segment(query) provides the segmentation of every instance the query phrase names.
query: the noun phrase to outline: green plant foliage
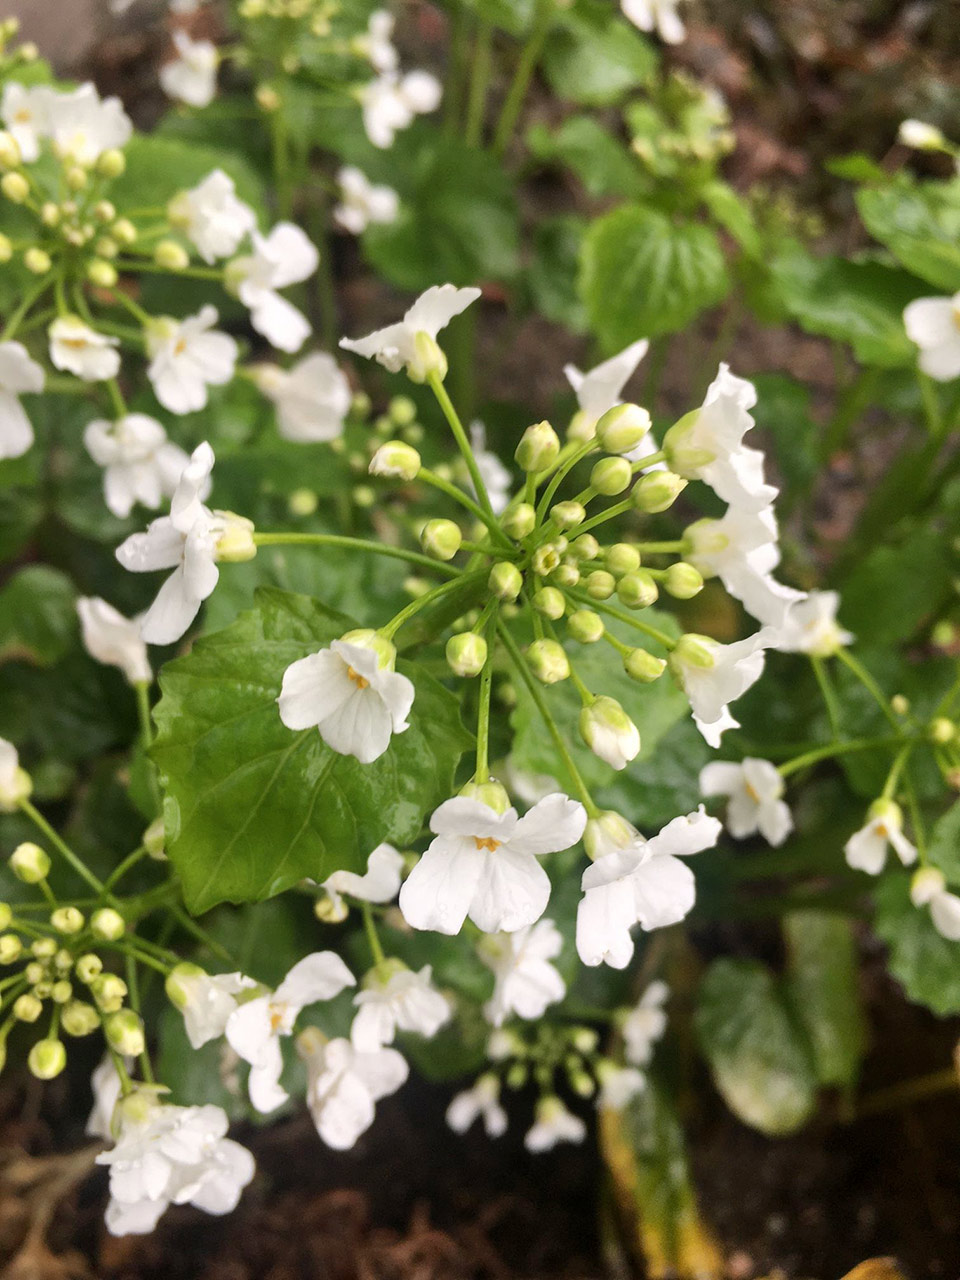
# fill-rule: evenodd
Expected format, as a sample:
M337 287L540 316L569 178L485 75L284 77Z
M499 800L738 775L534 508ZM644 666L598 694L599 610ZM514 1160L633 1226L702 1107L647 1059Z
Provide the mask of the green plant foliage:
M857 207L868 230L905 267L940 292L953 293L960 288L960 178L947 182L918 182L907 175L902 175L884 186L867 186L857 192Z
M910 875L902 870L894 869L882 875L874 894L875 912L872 926L889 948L887 963L890 973L902 986L908 998L942 1017L960 1014L960 967L957 963L957 944L942 937L933 924L928 911L914 907L909 896Z

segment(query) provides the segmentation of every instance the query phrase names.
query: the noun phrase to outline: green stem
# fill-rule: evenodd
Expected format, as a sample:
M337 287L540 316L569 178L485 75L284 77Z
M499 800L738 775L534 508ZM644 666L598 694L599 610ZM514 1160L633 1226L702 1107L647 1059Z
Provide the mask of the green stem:
M125 857L105 881L104 890L108 892L127 872L147 855L146 847L140 846Z
M445 388L438 375L435 373L430 375L428 382L446 418L468 469L477 498L487 517L487 522L491 521L495 524L496 520L484 482L464 428Z
M144 262L125 260L118 260L115 264L119 270L135 273L155 274L178 278L187 278L218 282L222 284L224 279L224 270L214 268L188 267L175 270L161 266L153 262ZM123 296L118 292L117 297Z
M648 637L655 640L669 652L676 646L676 640L661 630L621 610L602 601L597 601L585 595L572 591L566 593L575 601L599 612L614 618L632 627Z
M453 581L442 583L414 600L402 609L384 625L378 628L380 634L391 640L398 630L411 618L423 609L434 603L452 590L459 587L462 583L474 579L483 577L482 573L466 574Z
M537 528L542 524L554 497L561 484L573 467L597 447L595 440L591 439L573 448L564 459L562 452L556 470L543 494L537 507Z
M960 1086L960 1080L956 1068L951 1067L874 1091L866 1095L859 1103L853 1118L875 1114L913 1103L946 1092L956 1092Z
M448 496L468 510L490 530L491 534L499 539L504 545L512 550L513 545L501 529L495 517L491 518L481 507L460 488L438 475L429 468L421 467L418 473L418 479Z
M464 134L465 143L469 147L481 146L486 103L492 60L493 27L491 23L481 18L473 53L473 61Z
M0 341L8 341L14 337L21 323L33 305L54 282L54 275L50 273L39 280L33 288L28 290L18 306L8 320L0 336Z
M918 380L921 393L925 419L929 434L932 440L938 441L942 438L944 426L944 419L936 386L931 378L922 372L918 372Z
M814 748L778 766L778 771L782 777L786 777L822 760L845 754L895 745L903 741L902 737L882 737L864 738L826 744L820 747Z
M385 961L385 955L377 931L372 911L368 902L362 901L360 905L366 935L374 963L377 967Z
M632 502L629 498L612 505L596 516L578 526L576 530L577 536L587 532L611 519L635 509Z
M811 655L811 665L825 704L833 738L840 738L840 708L827 671L823 659Z
M475 781L481 784L487 782L489 775L489 737L493 668L493 647L491 643L486 661L480 676Z
M252 537L257 546L301 545L306 546L335 546L395 558L432 569L449 577L459 576L460 570L419 553L372 541L341 535L301 532L266 533L256 532Z
M914 746L914 742L907 742L897 754L887 776L881 795L883 799L893 799L900 776Z
M122 291L116 291L111 294L112 300L128 311L144 328L151 324L153 319L148 312Z
M271 154L278 219L290 219L292 212L293 197L290 182L290 139L288 121L282 104L280 108L269 113Z
M229 964L237 965L229 951L213 938L190 917L186 911L173 904L170 909L181 927L209 949L215 955Z
M50 842L61 854L67 862L86 883L98 893L104 893L104 885L88 868L52 827L28 799L22 799L19 804L20 809L28 816Z
M823 433L820 451L821 461L827 461L843 447L850 430L870 403L881 371L873 366L861 370L850 386L843 392L833 417Z
M502 157L510 142L522 109L525 97L552 23L556 8L553 0L539 0L533 27L520 55L514 76L507 93L494 133L492 149L495 156Z
M884 714L888 721L895 729L899 729L899 722L888 700L874 678L858 659L853 656L848 649L842 647L837 650L837 656L848 668L870 693Z

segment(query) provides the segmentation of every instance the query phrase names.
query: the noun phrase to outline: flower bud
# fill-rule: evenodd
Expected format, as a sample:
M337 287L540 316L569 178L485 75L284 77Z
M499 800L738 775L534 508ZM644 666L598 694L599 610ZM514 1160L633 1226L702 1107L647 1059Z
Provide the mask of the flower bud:
M32 961L25 966L23 973L24 977L28 983L34 986L44 981L46 974L46 969L44 965L38 961Z
M0 190L7 199L16 204L23 204L29 196L30 188L28 180L20 172L12 171L5 174L0 181Z
M109 237L105 236L100 236L95 245L95 251L101 259L111 259L116 257L119 252L119 246L117 242Z
M499 599L505 601L512 601L517 599L523 587L523 575L517 566L509 561L499 561L492 566L488 579L488 585L492 593Z
M448 370L448 363L445 355L434 337L424 331L418 331L414 339L414 354L407 366L407 373L410 380L416 383L425 383L433 376L442 382L445 378Z
M155 819L144 832L142 838L143 845L148 855L155 860L166 860L165 847L165 830L162 816Z
M507 791L500 783L492 778L480 784L473 780L460 790L460 795L481 802L499 814L503 814L510 806L510 800Z
M46 959L52 958L56 955L58 948L57 942L53 938L45 937L36 939L31 944L31 950L32 954L39 958Z
M278 92L271 86L267 84L262 84L256 87L255 96L258 105L264 112L271 113L278 111L282 104L282 100ZM256 9L256 5L250 5L249 8ZM243 16L250 16L245 12Z
M78 978L87 985L92 984L102 971L102 961L98 954L92 953L86 953L78 958L75 969Z
M638 832L628 821L615 811L608 810L599 812L597 817L588 819L582 840L588 856L593 861L619 849L625 848L638 839Z
M118 149L109 149L99 156L96 167L99 174L104 177L111 179L121 176L126 168L126 160L123 152Z
M163 269L177 272L186 269L190 262L190 256L184 247L177 242L169 239L159 241L153 252L153 257L156 264Z
M606 452L612 454L623 454L635 449L651 427L651 418L649 412L636 404L624 403L613 407L601 416L596 426L596 438L601 448Z
M23 948L22 940L14 934L2 934L0 938L0 964L7 965L15 962L21 955Z
M112 263L102 258L95 258L87 265L87 277L96 287L111 288L116 284L118 276L117 271Z
M23 883L36 884L48 877L51 866L51 860L44 850L33 842L23 842L12 853L9 860L10 871Z
M607 696L600 696L581 710L579 721L580 732L588 747L601 759L615 769L620 770L636 757L640 750L641 743L639 731L617 700Z
M89 984L98 1009L104 1013L111 1013L119 1011L128 992L127 984L117 975L110 973L102 973Z
M12 907L7 902L0 902L0 930L6 929L9 925L13 917Z
M636 572L628 574L621 578L616 588L618 597L627 607L638 609L646 608L658 600L659 592L656 582L647 571L642 569Z
M479 675L486 663L488 652L487 642L482 636L472 632L463 632L452 636L447 642L445 650L447 663L455 674L462 677L473 677Z
M73 957L71 953L67 948L61 947L56 953L54 957L54 964L58 972L65 973L70 971L73 967Z
M59 225L62 215L61 207L56 203L52 201L47 201L42 206L40 212L41 221L46 227L54 228Z
M928 727L928 733L931 741L938 745L946 745L953 741L957 734L957 726L946 717L940 716L933 719Z
M560 563L560 554L555 544L551 543L543 543L534 551L531 561L533 572L539 576L546 576L552 573Z
M44 275L50 271L52 264L50 256L45 250L36 246L32 246L25 251L23 259L25 268L34 275Z
M417 407L413 400L407 396L400 395L392 398L388 406L388 414L393 423L400 427L405 427L416 421L417 415Z
M897 716L904 716L909 713L911 705L909 699L902 694L897 693L891 697L891 708Z
M532 599L532 605L537 612L553 620L558 620L564 616L566 605L565 599L561 591L553 587L543 587L535 593Z
M370 475L401 479L405 481L413 481L419 473L422 464L419 452L408 444L398 440L392 440L385 443L378 448L370 461L368 469Z
M536 513L534 507L530 504L522 502L507 510L501 518L501 525L506 534L512 539L520 540L528 536L534 529L536 522Z
M0 232L0 263L4 264L9 262L12 258L13 254L13 244L9 237Z
M125 920L116 909L107 907L95 911L90 920L90 929L96 939L104 941L116 941L124 935L126 928Z
M113 203L108 200L100 200L93 207L92 212L95 219L102 224L112 223L116 218L116 209Z
M21 802L30 796L33 786L31 777L23 768L16 766L13 771L8 786L5 780L0 782L0 812L14 812Z
M340 924L349 917L349 908L345 900L338 895L334 898L328 894L324 895L315 899L313 906L313 911L316 919L322 923L329 924Z
M602 639L605 629L603 621L597 613L588 609L579 609L568 617L567 624L573 638L580 642L589 644L594 643Z
M626 674L631 678L642 683L651 683L660 677L666 668L666 660L655 656L642 648L633 648L624 658L623 663Z
M526 472L540 472L552 467L557 460L560 450L560 440L551 424L544 420L527 428L523 434L515 452L515 459L520 468Z
M116 1052L126 1056L136 1056L143 1052L145 1047L145 1038L142 1020L133 1009L123 1009L109 1015L104 1022L104 1032L107 1043Z
M928 123L913 119L907 119L900 124L898 132L898 140L902 145L919 150L940 150L945 148L945 137L940 129Z
M552 684L568 678L570 674L569 661L565 652L558 642L548 639L542 639L532 642L527 651L527 659L534 676L544 684Z
M580 580L580 572L576 565L567 561L559 565L554 571L552 575L552 579L559 587L570 588L577 586Z
M600 553L600 544L592 534L587 533L576 538L570 548L571 553L579 560L596 560Z
M76 192L84 190L88 183L88 176L86 170L80 165L71 165L65 171L64 176L67 186L71 191Z
M671 471L650 471L639 478L631 491L631 501L638 510L651 514L662 512L669 508L686 486L687 481Z
M55 1003L63 1005L70 1001L73 993L73 988L71 983L65 979L60 979L54 983L51 989L51 996Z
M599 600L606 600L614 593L617 584L612 574L604 570L595 570L589 574L585 581L586 590L592 599Z
M41 1039L33 1045L28 1056L28 1068L33 1076L41 1080L52 1080L63 1071L67 1062L66 1048L59 1039Z
M396 649L391 640L372 629L366 628L360 628L345 633L341 638L343 642L371 650L377 655L378 669L391 671L395 669L396 655Z
M641 555L634 546L622 542L610 546L605 553L605 562L607 569L618 577L635 572L641 567Z
M257 545L254 539L255 527L252 521L231 512L218 513L226 517L225 526L215 545L215 557L217 561L227 563L244 563L256 557Z
M919 907L928 905L933 899L946 890L946 880L942 871L938 868L931 866L923 866L912 874L910 886L910 898L914 906Z
M606 496L614 496L623 492L629 487L632 479L632 466L626 459L618 457L608 457L602 459L595 464L591 472L590 484L599 493Z
M19 1021L33 1024L40 1016L43 1008L42 1001L32 994L26 992L15 1001L12 1008L13 1016Z
M113 226L111 230L112 237L120 244L129 246L136 242L138 235L136 227L133 222L125 218L120 218Z
M462 543L462 533L458 525L447 519L431 519L425 524L420 536L421 546L426 553L442 561L448 561L456 555Z
M63 934L71 935L80 932L84 927L85 919L81 911L72 905L55 909L51 915L50 922L54 929Z
M100 1017L96 1009L90 1004L83 1001L74 1000L65 1005L61 1013L61 1026L66 1033L74 1037L82 1037L90 1034L100 1026Z
M684 600L693 598L703 589L703 577L693 566L685 562L681 561L668 566L664 580L664 585L667 592L675 598Z
M671 671L682 686L685 673L688 669L701 670L710 670L715 666L718 643L709 637L690 632L682 634L667 659Z
M7 169L15 169L21 162L22 157L20 148L14 136L8 130L1 130L0 135L0 167Z
M572 500L568 500L555 504L550 510L549 515L554 524L563 532L574 528L583 522L586 516L586 510L581 503Z

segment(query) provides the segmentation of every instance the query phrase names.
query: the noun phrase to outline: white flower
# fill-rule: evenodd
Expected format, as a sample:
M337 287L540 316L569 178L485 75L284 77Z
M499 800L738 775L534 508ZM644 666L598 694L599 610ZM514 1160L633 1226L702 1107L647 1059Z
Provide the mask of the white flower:
M379 9L370 14L366 33L354 39L353 46L357 52L368 59L375 70L381 73L395 70L399 61L399 56L392 40L395 23L394 15L387 10Z
M702 806L696 812L674 819L648 841L621 819L621 831L594 845L595 860L583 873L581 885L584 895L578 907L576 934L577 949L582 961L591 967L605 962L613 968L624 969L634 954L630 929L637 923L645 930L661 928L681 921L693 907L696 895L694 875L681 859L714 846L723 827L717 819L707 816Z
M621 1026L627 1061L637 1066L645 1066L651 1061L654 1044L662 1038L667 1026L667 1016L663 1007L669 995L669 989L663 981L656 981L649 984L637 1005L628 1013Z
M211 263L234 254L244 237L256 230L256 217L252 209L237 197L233 180L220 169L215 169L194 188L181 192L170 203L168 211L171 221L182 230L206 262Z
M885 865L888 846L892 846L903 865L911 865L917 858L917 848L903 835L903 815L899 805L888 799L880 798L869 807L866 824L853 834L844 845L844 852L848 865L871 875L878 875Z
M227 334L212 330L219 317L215 306L206 303L197 314L180 321L167 316L154 320L146 332L147 352L151 359L147 371L158 401L173 414L184 414L202 409L207 405L209 385L226 385L233 378L238 349L235 340Z
M318 251L302 230L293 223L280 222L265 237L254 231L252 235L253 254L233 260L227 268L227 278L230 286L250 312L252 326L275 347L289 353L299 350L311 330L306 317L276 291L290 285L304 281L316 270L319 259Z
M175 967L167 979L166 991L171 1000L183 1015L186 1034L192 1047L198 1049L210 1041L224 1035L227 1023L238 1006L237 996L243 992L255 989L258 983L238 972L209 975L197 966L187 963L181 963Z
M279 435L284 438L299 443L327 442L342 435L352 398L349 382L332 357L328 353L316 352L305 357L287 370L275 365L258 365L253 372L258 389L276 406Z
M142 413L130 413L113 422L101 418L90 422L84 430L84 444L93 460L104 469L104 496L107 507L117 517L126 518L136 502L156 510L163 499L171 497L189 459L185 451L168 440L165 428L155 419Z
M472 1088L459 1093L451 1100L446 1113L447 1124L457 1133L465 1133L479 1116L481 1118L488 1138L500 1137L506 1131L508 1123L507 1114L499 1102L500 1083L494 1074L484 1074L478 1078Z
M348 986L354 985L355 980L340 957L329 951L312 953L296 964L288 973L275 992L258 997L237 1006L227 1019L225 1032L228 1043L251 1066L248 1084L251 1103L259 1112L268 1113L280 1106L289 1096L279 1083L284 1063L279 1038L291 1035L297 1016L305 1006L332 999Z
M621 770L638 755L641 746L639 730L616 699L602 695L594 698L593 702L581 709L579 720L579 727L584 740L592 752L614 769Z
M250 522L229 513L209 510L202 502L208 491L214 456L209 443L202 443L194 452L178 483L172 499L170 515L152 521L145 532L130 535L117 550L116 555L122 566L132 572L174 569L141 622L141 635L148 644L168 644L180 638L191 624L203 602L215 588L219 575L216 561L221 540L234 530L253 530Z
M382 149L389 148L393 143L396 132L407 128L418 114L432 113L440 103L442 92L439 81L426 71L414 71L402 76L394 70L388 70L360 89L358 95L362 109L364 127L371 144Z
M19 457L29 449L35 439L32 426L18 398L21 394L42 392L45 379L43 368L29 356L25 348L18 342L0 342L0 459Z
M307 1105L321 1139L330 1147L337 1150L349 1150L374 1119L376 1101L393 1093L406 1081L409 1070L403 1055L391 1048L381 1048L371 1052L360 1051L347 1039L326 1040L315 1028L310 1028L298 1037L298 1051L306 1063L308 1072Z
M709 387L702 407L685 416L667 432L663 443L671 470L687 479L699 479L707 483L726 503L745 511L757 511L769 506L777 494L777 490L766 484L763 477L764 454L743 445L743 436L755 423L749 411L756 403L756 392L753 384L730 373L727 364L721 364L717 377Z
M470 424L471 447L493 511L497 515L502 514L509 504L513 479L509 471L495 454L486 448L486 430L482 421L476 420ZM476 495L471 480L469 489Z
M939 128L928 123L913 119L907 119L900 124L897 137L899 142L905 146L921 150L940 150L944 145L945 140L942 132Z
M364 981L364 988L353 998L358 1010L351 1027L351 1039L358 1052L371 1053L392 1042L397 1031L415 1032L429 1039L450 1019L452 1011L449 1002L431 983L432 968L428 964L417 973L398 962L388 961L372 969Z
M587 817L582 805L559 793L544 798L520 819L512 806L501 813L477 799L459 796L443 802L430 818L430 829L436 835L400 890L399 904L406 921L416 929L431 929L444 934L458 934L467 914L484 933L512 932L535 922L543 913L550 895L550 880L537 859L544 854L564 850L580 840Z
M359 235L371 224L391 224L397 219L399 208L399 198L396 191L388 186L371 183L359 168L344 165L336 176L342 202L333 208L333 216L338 225L351 234Z
M139 618L128 619L103 599L86 597L77 600L77 611L80 619L84 646L94 659L104 664L118 667L131 684L150 683L152 674L145 643L141 635Z
M88 1136L108 1141L112 1140L112 1120L116 1105L121 1095L121 1081L111 1056L107 1052L91 1075L91 1086L94 1102L83 1132Z
M950 381L960 376L960 291L951 297L930 297L917 299L908 304L902 314L908 338L920 349L918 363L921 370L936 381Z
M224 1111L216 1106L183 1107L161 1104L146 1088L122 1100L117 1107L119 1134L115 1147L97 1156L95 1161L110 1168L110 1200L106 1213L106 1226L112 1235L143 1234L152 1231L168 1205L189 1203L215 1216L231 1212L237 1205L242 1189L251 1181L256 1167L249 1151L226 1137L229 1122Z
M5 83L0 104L0 119L17 142L23 162L30 164L38 159L40 151L40 141L49 134L49 108L52 91L45 85L27 86L12 80Z
M341 339L340 347L367 358L374 358L391 372L396 373L405 367L409 368L417 362L416 338L420 332L435 340L439 332L482 295L478 288L458 288L448 283L427 289L407 311L400 322L374 332L361 339Z
M535 1111L535 1123L524 1137L524 1145L530 1152L539 1153L550 1150L562 1142L581 1143L586 1135L586 1126L583 1120L569 1112L560 1099L555 1096L540 1098Z
M13 744L0 737L0 812L14 812L21 800L29 796L32 786L29 775L20 767L18 753Z
M678 12L680 0L621 0L621 9L625 17L642 31L649 33L656 31L664 42L670 44L679 44L685 37L686 31Z
M404 860L398 850L388 843L381 843L368 855L367 870L363 875L344 870L336 871L323 882L323 887L334 901L335 905L339 905L339 895L343 894L363 901L380 904L392 901L399 891Z
M218 54L215 45L207 40L194 40L182 29L176 29L172 34L177 55L175 59L164 64L159 70L159 82L165 93L170 97L198 108L206 107L215 98L218 62Z
M598 1076L600 1088L597 1098L597 1108L609 1108L613 1110L622 1110L631 1100L646 1088L646 1077L636 1066L626 1066L618 1067L605 1060L598 1065Z
M839 625L836 616L841 601L836 591L811 591L789 608L783 624L768 635L767 646L786 652L804 653L818 657L831 657L841 648L851 644L855 637Z
M278 702L281 720L288 728L296 730L316 727L325 743L337 753L355 756L362 763L371 763L387 750L392 735L406 731L415 692L412 681L394 670L396 652L392 644L370 630L351 631L328 647L293 663L285 670Z
M108 380L116 376L120 368L120 355L116 350L118 339L98 333L76 316L66 315L54 319L48 330L51 360L57 369L69 372L83 380L91 382Z
M911 900L916 907L929 906L933 924L942 937L950 941L960 941L960 896L948 891L946 887L946 880L940 869L926 865L915 872L912 878L910 892Z
M768 507L758 511L745 511L730 506L721 518L700 520L689 526L684 536L689 548L683 557L705 577L719 576L729 594L743 603L748 612L763 624L778 627L783 626L789 607L805 598L804 593L785 586L775 579L772 572L779 562L778 531L773 508Z
M133 127L119 98L111 97L101 100L93 83L85 83L71 92L49 92L45 100L46 128L58 152L85 166L92 165L103 152L124 147L132 135Z
M730 713L727 704L737 699L757 681L762 673L765 660L765 647L770 643L770 632L763 630L744 640L729 644L722 644L708 637L689 633L683 635L668 658L671 671L690 702L696 724L707 743L713 747L719 746L722 732L739 725Z
M535 924L510 933L501 933L484 937L479 944L480 959L493 971L495 978L494 994L484 1007L485 1016L492 1025L499 1026L513 1013L527 1020L540 1019L549 1005L563 999L567 989L564 980L551 962L559 956L563 945L562 936L552 920L543 918Z
M783 799L784 781L776 767L767 760L747 757L741 763L725 762L711 762L703 768L699 780L700 791L705 796L724 795L729 797L726 818L727 829L734 838L743 839L758 832L773 846L781 845L794 827L789 807Z
M631 344L623 350L586 373L573 364L565 365L563 372L577 396L584 438L591 436L598 420L610 409L621 403L621 391L648 351L649 343L645 338Z

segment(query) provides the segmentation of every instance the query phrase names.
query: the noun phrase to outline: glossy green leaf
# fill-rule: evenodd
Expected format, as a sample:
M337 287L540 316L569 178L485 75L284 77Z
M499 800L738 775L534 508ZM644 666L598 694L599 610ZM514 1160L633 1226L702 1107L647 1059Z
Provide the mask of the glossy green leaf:
M568 118L553 133L540 123L531 128L527 137L528 147L538 160L568 167L579 178L588 194L595 196L612 196L637 197L644 189L643 175L635 158L629 152L623 142L591 116L575 115Z
M76 591L70 579L60 571L44 565L34 565L21 570L0 590L0 663L13 660L20 660L39 666L47 666L57 661L67 653L77 635Z
M942 871L951 885L960 887L960 800L957 800L951 807L938 821L931 832L928 847L928 859Z
M612 13L609 5L586 3L581 0L573 10L560 16L546 43L543 56L543 69L550 86L559 97L578 103L596 106L613 105L648 80L657 66L657 55L649 42L630 24L618 15Z
M864 188L857 193L857 207L869 232L886 247L903 266L942 292L953 293L960 288L960 177L947 182L918 182L903 174L890 185Z
M901 983L909 999L927 1007L940 1016L960 1014L960 944L943 938L933 925L928 909L914 907L909 896L910 874L895 868L884 874L878 883L874 895L875 911L873 928L889 949L887 964L891 975Z
M416 684L416 697L409 730L393 739L386 753L370 766L329 750L314 730L293 733L281 723L276 705L284 671L291 663L324 646L350 628L350 622L309 598L265 588L257 594L257 609L242 616L226 630L199 640L189 655L166 665L161 674L162 697L154 712L159 733L153 751L163 778L169 855L181 877L188 906L199 913L222 901L253 901L272 896L307 876L321 881L337 869L364 870L369 851L385 839L401 845L417 837L429 812L451 793L457 761L471 740L460 723L456 699L412 663L398 665Z
M858 957L851 922L848 917L815 910L789 912L782 922L787 952L788 987L794 1013L807 1033L818 1081L823 1086L851 1087L856 1083L866 1043L866 1031L859 989Z

